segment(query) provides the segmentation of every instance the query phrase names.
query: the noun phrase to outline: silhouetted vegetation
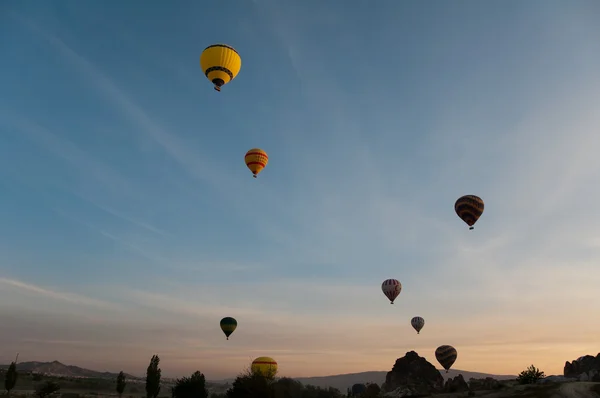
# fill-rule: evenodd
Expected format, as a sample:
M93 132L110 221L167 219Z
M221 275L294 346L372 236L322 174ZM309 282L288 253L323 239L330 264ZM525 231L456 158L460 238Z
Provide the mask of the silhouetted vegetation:
M532 365L518 375L517 380L520 384L531 384L536 383L540 379L544 378L545 376L543 371L541 371L532 364Z
M7 397L10 397L10 393L13 388L15 387L18 377L18 373L16 367L16 362L12 362L9 367L5 375L4 387L7 392Z
M120 398L122 395L125 389L126 385L126 379L125 375L123 371L120 371L120 372L117 377L116 384L116 390Z
M196 370L189 378L185 377L176 380L175 385L171 390L172 398L209 398L208 390L206 388L206 380L204 374Z
M278 380L248 371L236 377L232 387L225 394L225 398L341 398L345 396L337 389L333 388L326 389L309 385L304 386L299 382L290 378L283 377Z
M146 373L146 398L157 398L160 392L161 370L158 366L160 361L159 355L153 355L152 357Z
M61 388L59 384L53 381L47 381L35 387L35 395L39 398L44 398L54 393L59 392Z

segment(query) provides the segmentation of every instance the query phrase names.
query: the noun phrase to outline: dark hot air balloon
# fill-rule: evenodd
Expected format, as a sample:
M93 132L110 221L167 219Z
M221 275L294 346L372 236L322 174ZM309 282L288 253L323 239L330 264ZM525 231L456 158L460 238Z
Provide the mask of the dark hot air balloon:
M234 318L230 317L224 317L220 322L220 326L222 330L226 336L228 341L229 336L233 333L237 326L237 322Z
M484 203L482 199L477 196L473 195L466 195L459 198L455 203L455 211L460 218L468 225L470 230L474 229L474 225L483 213L484 209Z
M418 334L420 334L420 330L424 327L425 321L422 317L416 316L411 319L411 323L412 327L416 330Z
M455 348L449 345L442 345L435 350L435 355L437 360L442 366L448 374L448 371L457 359L457 352Z
M353 397L358 397L362 394L366 392L367 388L365 384L359 383L355 383L351 388L351 393Z
M397 298L401 291L402 287L401 283L395 279L388 279L383 282L381 287L383 292L386 297L390 300L391 304L394 304L394 300Z

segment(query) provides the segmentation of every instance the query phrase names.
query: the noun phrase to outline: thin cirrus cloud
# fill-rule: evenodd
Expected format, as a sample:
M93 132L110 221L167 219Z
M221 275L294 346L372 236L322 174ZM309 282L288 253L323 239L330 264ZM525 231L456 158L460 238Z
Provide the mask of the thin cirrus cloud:
M75 169L67 172L78 179L56 178L52 189L36 186L40 178L25 166L21 175L6 168L2 173L21 183L21 190L44 196L50 203L38 204L59 217L55 222L68 237L87 230L86 247L101 250L108 272L130 269L126 280L86 280L84 267L66 279L34 273L55 260L41 248L38 255L3 246L12 262L1 263L3 310L12 319L8 345L31 346L26 354L34 360L57 359L81 365L141 374L151 353L160 352L166 374L179 375L199 369L212 378L231 377L257 355L273 355L280 363L282 375L310 376L391 368L394 359L413 348L434 363L433 348L450 343L460 351L456 368L513 375L533 362L548 373L560 373L564 362L592 352L599 323L583 309L597 300L598 218L593 210L600 193L593 182L600 176L596 128L600 123L600 75L587 65L598 64L597 41L589 40L596 28L582 4L565 14L553 6L535 14L529 4L491 15L476 7L482 16L459 25L419 7L393 6L368 30L357 14L336 12L334 5L319 5L322 12L255 0L245 18L258 18L264 23L242 24L249 37L271 37L272 55L282 67L273 74L289 77L280 105L270 100L270 82L265 83L261 106L269 107L276 132L265 132L274 148L268 171L256 181L226 165L229 156L205 150L216 142L184 134L197 120L175 121L168 111L185 100L174 95L154 105L106 63L98 64L76 44L76 29L56 31L20 16L15 19L49 47L64 68L83 79L82 101L96 94L104 107L127 123L113 122L129 141L134 134L154 143L163 151L146 154L147 173L111 160L109 154L68 137L70 130L42 116L2 104L3 126L17 127L10 137L25 137ZM393 78L368 80L368 59L343 57L375 44L404 46L405 52L381 53L397 71ZM472 232L452 213L455 198L470 192L484 198L487 210ZM245 74L216 98L229 100L253 78L252 43L233 37L244 50ZM378 286L386 277L397 277L404 285L397 304L388 305ZM217 321L228 314L241 322L231 341L224 341ZM416 314L426 318L425 331L417 337L407 321ZM222 127L252 125L253 117L240 113L241 122L222 121ZM119 347L129 347L126 359L106 347L115 338ZM197 111L204 119L220 109L212 103ZM187 53L181 52L167 63L177 69ZM192 76L184 72L168 82L174 87ZM130 25L126 43L139 41L136 28ZM117 242L128 254L113 249L107 242ZM145 53L155 52L151 42L144 42ZM341 34L324 34L331 24ZM500 34L511 20L512 33ZM41 168L55 164L43 157ZM389 22L397 12L402 23ZM318 31L323 42L311 40ZM225 217L215 203L228 209ZM10 358L10 346L0 356ZM67 249L82 250L74 242Z

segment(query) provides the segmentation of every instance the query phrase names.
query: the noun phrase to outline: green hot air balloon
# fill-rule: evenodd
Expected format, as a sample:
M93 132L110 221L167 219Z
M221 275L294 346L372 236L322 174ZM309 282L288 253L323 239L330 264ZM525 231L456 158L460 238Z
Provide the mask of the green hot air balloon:
M228 341L230 335L233 333L237 326L237 322L234 318L230 317L224 317L220 322L220 326L222 330L226 336Z

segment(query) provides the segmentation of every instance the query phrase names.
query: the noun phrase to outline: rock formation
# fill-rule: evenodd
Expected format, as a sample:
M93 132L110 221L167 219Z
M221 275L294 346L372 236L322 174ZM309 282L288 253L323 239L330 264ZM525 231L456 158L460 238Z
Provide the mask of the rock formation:
M492 390L501 389L502 385L499 381L491 377L481 378L482 379L471 378L469 381L469 388L473 391Z
M590 371L592 374L600 372L600 353L595 357L591 355L586 355L581 357L577 359L572 362L566 361L564 368L564 376L567 377L579 378L584 372L589 378ZM595 370L597 372L591 372Z
M387 373L385 382L382 388L382 392L392 392L394 393L386 396L426 396L434 392L442 390L444 383L444 379L438 370L424 358L419 356L416 352L410 351L403 357L397 359L391 371Z
M453 378L449 378L444 385L443 392L448 393L469 391L469 386L462 375L463 374L459 374L459 375Z

